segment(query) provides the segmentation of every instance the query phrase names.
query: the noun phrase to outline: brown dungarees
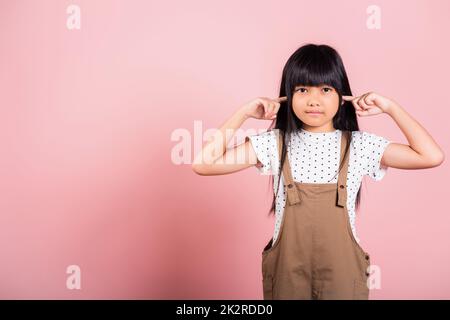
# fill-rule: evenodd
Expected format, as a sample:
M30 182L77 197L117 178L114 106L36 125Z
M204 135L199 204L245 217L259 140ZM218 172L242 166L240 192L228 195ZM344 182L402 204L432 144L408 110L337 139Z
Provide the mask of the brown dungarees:
M278 236L272 247L272 238L262 251L262 259L263 293L264 299L368 299L369 291L367 284L370 257L356 241L352 232L347 211L347 176L349 157L349 152L345 158L344 153L350 132L342 131L340 163L344 160L344 164L338 175L338 183L300 183L293 180L288 155L286 158L282 172L284 180L284 186L286 194L286 203ZM282 137L278 133L278 148L281 160L281 143Z

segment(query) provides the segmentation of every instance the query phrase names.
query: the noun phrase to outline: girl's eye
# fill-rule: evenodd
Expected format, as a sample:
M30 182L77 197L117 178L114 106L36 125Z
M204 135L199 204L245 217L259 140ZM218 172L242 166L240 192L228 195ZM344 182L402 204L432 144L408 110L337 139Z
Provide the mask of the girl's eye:
M303 93L308 89L304 88L299 88L295 91L298 91ZM332 91L332 88L326 87L322 89L327 91L324 92L328 92Z

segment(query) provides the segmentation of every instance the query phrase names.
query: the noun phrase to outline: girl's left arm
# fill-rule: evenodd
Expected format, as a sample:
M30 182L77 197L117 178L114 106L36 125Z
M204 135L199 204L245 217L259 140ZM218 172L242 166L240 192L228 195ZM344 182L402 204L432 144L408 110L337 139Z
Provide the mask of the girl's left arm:
M396 123L405 136L410 145L391 143L386 147L381 160L381 164L385 166L401 169L419 169L430 168L438 166L444 161L445 156L443 151L426 130L396 102L373 92L369 92L359 97L343 96L344 100L352 101L358 116L368 116L378 114L383 112L389 115Z

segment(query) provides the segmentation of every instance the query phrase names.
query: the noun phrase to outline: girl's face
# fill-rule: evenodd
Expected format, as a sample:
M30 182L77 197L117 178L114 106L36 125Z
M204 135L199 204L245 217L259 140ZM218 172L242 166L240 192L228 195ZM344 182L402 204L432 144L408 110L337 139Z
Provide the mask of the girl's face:
M332 120L337 112L339 103L339 98L338 94L334 88L328 85L314 86L305 86L299 85L295 87L292 100L293 110L295 114L305 125L305 129L313 131L317 130L322 131L329 131L334 130Z

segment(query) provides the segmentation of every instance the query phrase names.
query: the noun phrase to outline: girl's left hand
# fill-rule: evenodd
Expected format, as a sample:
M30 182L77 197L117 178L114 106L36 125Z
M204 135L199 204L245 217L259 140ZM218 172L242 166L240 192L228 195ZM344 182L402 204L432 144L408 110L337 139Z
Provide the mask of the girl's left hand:
M389 99L374 92L369 92L358 97L350 96L342 96L343 100L347 101L351 101L356 110L356 114L359 116L367 116L376 115L382 113L387 113L389 109L393 102Z

